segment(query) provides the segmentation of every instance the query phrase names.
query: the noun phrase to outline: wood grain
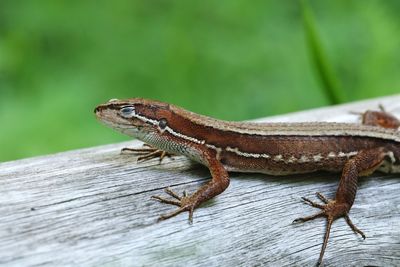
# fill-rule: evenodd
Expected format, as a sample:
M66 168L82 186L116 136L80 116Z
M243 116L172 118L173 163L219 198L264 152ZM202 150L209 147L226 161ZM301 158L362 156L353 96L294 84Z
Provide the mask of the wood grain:
M303 224L292 224L293 219L316 212L316 210L302 203L299 197L304 196L315 199L314 193L318 191L333 197L338 181L338 175L324 173L278 177L256 174L231 174L231 184L225 192L194 212L194 225L188 225L186 213L160 223L156 221L158 215L171 211L173 207L150 200L150 196L164 194L163 189L168 186L178 191L186 190L192 192L211 177L207 169L182 157L166 160L160 165L157 160L136 164L136 158L128 154L120 154L120 149L127 146L132 147L142 145L138 140L4 163L0 163L0 265L13 266L202 266L308 266L316 264L322 241L326 220L321 219ZM358 194L350 215L354 223L367 234L367 239L363 240L352 232L342 218L335 222L324 260L325 266L400 266L400 175L385 175L377 173L360 181ZM264 121L358 121L358 117L348 112L377 108L379 103L400 117L400 95L394 96L268 118Z

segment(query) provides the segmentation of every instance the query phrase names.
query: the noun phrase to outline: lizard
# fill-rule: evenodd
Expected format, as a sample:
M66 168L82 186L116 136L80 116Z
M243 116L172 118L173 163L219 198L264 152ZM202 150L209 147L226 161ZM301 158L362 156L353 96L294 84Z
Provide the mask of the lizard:
M376 111L368 110L362 114L362 123L305 122L299 123L269 123L224 121L197 114L171 104L142 98L132 98L123 100L113 99L95 108L96 117L106 125L122 133L136 138L146 143L150 147L139 149L126 149L142 155L139 159L144 160L159 157L161 161L165 156L182 155L206 166L210 171L212 179L188 196L185 191L182 196L166 187L165 191L172 199L159 196L151 197L161 202L176 206L176 210L160 216L158 220L165 220L186 211L189 213L189 222L192 223L194 210L204 202L222 193L230 185L229 172L247 172L264 173L270 175L285 175L325 171L342 173L334 199L328 199L320 193L316 195L324 204L320 204L307 198L302 198L305 203L320 210L312 215L295 219L293 223L301 223L320 217L326 217L327 225L317 265L322 263L333 221L344 216L347 223L354 232L360 234L365 240L365 234L353 224L348 214L356 197L358 177L370 175L377 170L389 173L400 173L400 120L384 110Z

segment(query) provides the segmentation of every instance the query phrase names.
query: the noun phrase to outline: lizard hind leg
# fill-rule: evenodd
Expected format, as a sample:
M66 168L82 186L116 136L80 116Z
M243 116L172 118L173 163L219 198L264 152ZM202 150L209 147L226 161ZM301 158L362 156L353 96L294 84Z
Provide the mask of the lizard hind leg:
M310 216L302 217L295 219L292 223L302 223L308 221L313 220L320 217L327 217L327 224L324 237L323 243L318 261L318 267L322 262L322 261L328 242L330 234L331 227L333 223L337 218L344 217L346 221L350 227L354 232L360 234L365 240L365 234L354 225L351 221L348 214L349 206L345 205L339 203L334 200L329 200L324 196L318 192L316 194L321 201L325 203L324 205L315 202L308 199L304 197L302 198L305 204L309 205L316 208L322 210Z
M321 211L313 215L296 219L292 222L296 223L300 223L312 220L319 217L326 217L327 221L327 226L318 262L318 266L321 264L327 245L333 221L340 217L344 217L347 223L354 232L360 234L365 239L365 234L353 224L348 214L354 202L356 194L358 177L370 174L381 165L387 155L387 151L381 147L360 151L357 155L347 161L344 166L338 188L334 200L329 200L321 194L317 193L318 198L325 204L320 204L312 201L307 198L302 198L305 203L313 207L320 209Z
M368 110L361 114L362 122L362 124L367 125L375 126L379 126L384 128L397 129L400 127L400 120L391 114L385 111L385 109L380 104L380 111L376 111Z

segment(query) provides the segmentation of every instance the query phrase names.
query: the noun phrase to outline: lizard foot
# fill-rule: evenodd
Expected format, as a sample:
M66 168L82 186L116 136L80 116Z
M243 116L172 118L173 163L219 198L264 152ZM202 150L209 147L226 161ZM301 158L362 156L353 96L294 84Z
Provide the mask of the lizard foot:
M366 238L365 234L354 225L351 220L348 214L349 206L345 203L340 203L335 200L329 200L324 196L321 193L317 192L316 195L324 204L320 204L310 200L309 198L301 197L305 204L309 205L316 208L320 209L321 211L310 216L303 217L295 219L292 223L301 223L315 219L321 217L326 217L328 222L326 230L323 244L318 262L318 267L322 263L322 259L327 245L332 224L335 219L342 217L344 217L347 223L354 232L360 234L364 240Z
M151 198L160 201L158 202L174 205L179 207L179 208L172 212L165 214L161 215L158 219L159 221L168 219L169 218L173 217L181 213L181 212L188 211L189 213L189 223L192 224L193 220L193 213L195 206L195 200L189 196L187 194L184 190L182 196L180 196L173 191L169 188L166 188L165 191L168 195L172 196L175 199L169 199L159 196L152 196Z
M132 152L133 155L138 156L137 162L150 160L154 158L159 158L160 164L165 157L173 158L174 154L155 148L147 144L143 144L144 148L123 148L121 149L121 153L125 152L127 151Z

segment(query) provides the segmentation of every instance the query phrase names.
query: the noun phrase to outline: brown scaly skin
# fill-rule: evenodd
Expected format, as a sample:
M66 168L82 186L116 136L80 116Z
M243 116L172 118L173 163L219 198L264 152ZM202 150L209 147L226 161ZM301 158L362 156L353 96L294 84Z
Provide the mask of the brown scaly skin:
M381 166L383 162L388 163L391 172L399 172L400 148L400 139L398 129L400 122L385 111L367 111L362 115L364 125L329 123L247 123L222 121L199 115L169 104L145 99L130 99L109 102L99 106L95 110L97 117L106 124L124 133L135 137L149 144L153 148L125 149L141 155L141 161L157 157L161 159L168 153L186 156L205 165L210 169L212 180L201 187L194 194L180 196L168 188L166 192L175 199L169 199L159 196L152 197L163 203L179 206L176 210L168 214L160 216L160 220L170 218L184 211L189 211L189 221L192 221L194 209L204 202L223 192L229 185L228 171L260 172L275 175L306 173L322 170L342 173L335 199L329 200L319 193L316 194L325 204L319 204L303 197L304 202L322 210L318 213L307 217L296 219L295 222L304 222L319 217L327 217L328 223L318 263L321 263L327 244L332 223L337 218L344 217L351 229L365 238L365 236L351 221L348 214L354 202L356 194L358 177L368 175Z

